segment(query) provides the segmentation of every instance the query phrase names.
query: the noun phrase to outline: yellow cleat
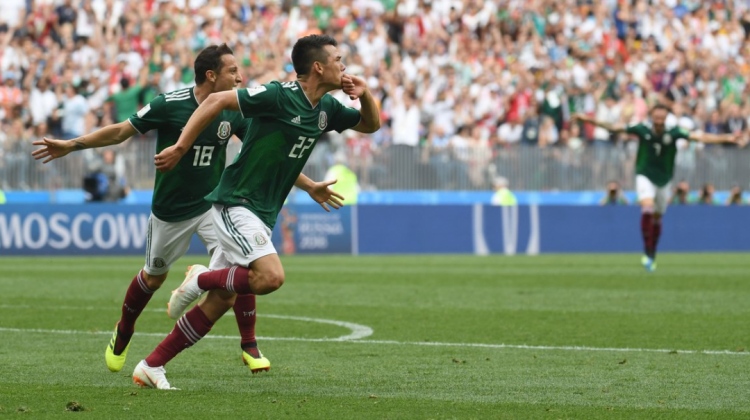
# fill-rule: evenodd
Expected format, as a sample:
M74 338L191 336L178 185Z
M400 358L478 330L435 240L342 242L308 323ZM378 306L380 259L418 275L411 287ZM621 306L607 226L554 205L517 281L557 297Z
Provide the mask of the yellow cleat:
M105 354L105 359L107 366L111 372L119 372L123 367L125 363L127 355L132 339L128 344L124 350L120 355L115 355L114 350L116 343L119 322L115 328L115 332L114 332L109 344L106 349Z
M243 363L248 366L252 373L254 374L260 371L270 371L270 361L259 352L260 356L259 358L255 358L250 354L245 351L243 351L242 355Z

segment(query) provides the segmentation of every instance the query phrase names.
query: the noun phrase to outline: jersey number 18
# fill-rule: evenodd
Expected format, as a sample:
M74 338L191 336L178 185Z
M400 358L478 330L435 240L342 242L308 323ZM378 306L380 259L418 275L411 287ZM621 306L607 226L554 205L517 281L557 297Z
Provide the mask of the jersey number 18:
M214 150L215 146L192 146L195 151L195 156L193 162L193 166L210 166L211 162L212 154Z

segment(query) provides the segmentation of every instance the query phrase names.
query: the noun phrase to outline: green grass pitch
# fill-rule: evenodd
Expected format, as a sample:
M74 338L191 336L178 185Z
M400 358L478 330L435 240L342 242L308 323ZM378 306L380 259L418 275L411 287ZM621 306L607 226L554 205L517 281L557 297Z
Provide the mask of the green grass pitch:
M257 299L259 346L272 363L271 372L254 375L241 363L238 332L232 315L219 321L208 337L167 364L168 379L181 391L161 391L136 388L130 377L133 369L175 325L164 313L170 290L179 285L188 262L207 262L203 256L183 258L140 318L124 371L110 374L102 358L129 282L142 264L142 258L0 258L0 418L305 419L749 419L750 411L750 259L747 254L667 254L660 257L658 273L646 274L637 255L588 255L520 257L426 256L370 257L283 257L287 279L280 291ZM65 412L70 403L83 412Z

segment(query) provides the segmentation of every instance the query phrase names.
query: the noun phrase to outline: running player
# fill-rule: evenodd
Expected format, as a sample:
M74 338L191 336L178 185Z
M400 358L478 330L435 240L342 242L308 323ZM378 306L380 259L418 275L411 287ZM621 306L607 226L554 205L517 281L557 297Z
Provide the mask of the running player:
M641 222L641 229L644 245L644 252L642 263L649 273L656 269L656 250L662 227L661 219L667 208L670 191L670 185L674 171L674 164L677 151L676 143L679 138L706 143L737 143L737 137L733 134L717 135L700 132L693 132L677 127L666 127L665 122L670 109L664 105L658 104L650 110L650 120L638 124L628 125L598 121L591 117L579 114L572 117L577 120L595 125L616 133L625 133L633 135L639 142L636 163L636 190L642 213Z
M196 233L212 255L219 244L209 211L211 206L203 197L215 188L225 167L226 145L233 134L244 135L251 120L244 120L236 112L223 112L202 131L198 140L173 172L156 174L151 214L149 218L145 266L132 280L125 296L121 317L105 352L105 361L110 371L119 372L124 365L137 319L155 292L164 282L173 263L187 252L193 234ZM43 147L32 152L36 159L45 159L45 163L74 151L119 144L136 134L157 129L157 151L174 144L188 120L200 103L213 92L230 91L242 81L233 52L226 44L204 48L195 60L196 86L160 95L126 121L108 126L85 136L66 141L45 138L32 144ZM255 336L256 308L254 295L246 295L236 301L234 308L241 336L243 358L253 372L270 369L270 362L258 352ZM299 182L318 202L330 199L324 183L315 184L301 174Z
M191 147L199 132L220 113L227 110L238 111L246 118L253 118L243 144L239 158L226 169L217 188L206 197L213 205L212 211L220 244L217 255L229 268L209 272L204 266L193 265L180 288L174 291L170 303L169 316L179 320L173 330L146 359L140 362L134 371L134 381L142 386L170 389L163 367L180 352L194 344L209 332L214 323L226 312L237 295L270 293L281 287L285 279L283 267L270 238L278 214L286 197L317 141L324 132L335 130L339 132L349 129L371 134L381 128L378 109L363 79L343 74L345 69L335 40L329 36L311 35L298 40L292 49L292 61L299 80L285 83L274 82L253 88L212 94L194 113L176 145L164 150L154 158L159 171L169 171ZM341 89L353 99L360 98L361 111L346 107L326 92ZM180 318L187 306L198 298L204 291L209 291L205 299Z

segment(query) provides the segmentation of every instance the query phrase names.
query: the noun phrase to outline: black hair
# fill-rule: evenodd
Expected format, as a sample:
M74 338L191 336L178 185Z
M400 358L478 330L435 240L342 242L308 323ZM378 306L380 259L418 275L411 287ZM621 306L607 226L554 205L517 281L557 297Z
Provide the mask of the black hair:
M206 71L213 71L218 74L221 70L223 66L222 55L233 55L232 49L225 43L220 45L212 45L202 50L195 59L194 67L195 73L195 81L197 85L199 85L206 81Z
M668 113L671 112L671 108L666 105L661 103L657 103L651 108L650 113L654 112L653 111L661 109L667 111Z
M327 45L337 46L337 41L329 35L310 35L299 39L293 47L291 56L294 69L298 76L309 74L315 61L327 63L327 54L324 48Z

